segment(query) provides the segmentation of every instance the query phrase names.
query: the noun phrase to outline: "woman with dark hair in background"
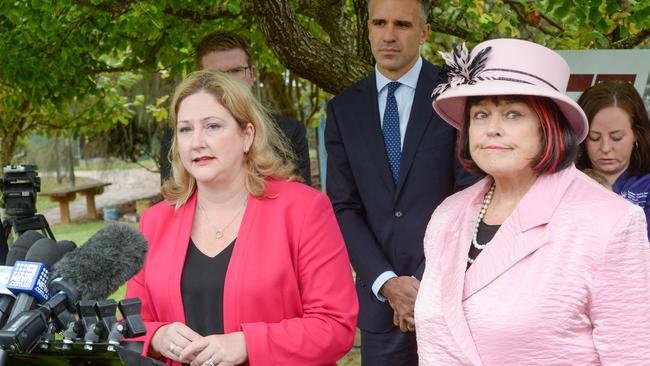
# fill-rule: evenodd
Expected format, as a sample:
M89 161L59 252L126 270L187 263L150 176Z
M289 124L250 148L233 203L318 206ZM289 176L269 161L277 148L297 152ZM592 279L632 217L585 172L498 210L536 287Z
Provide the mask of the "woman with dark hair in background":
M589 88L579 98L578 103L585 112L589 123L589 131L586 141L582 142L577 167L596 178L603 177L602 184L628 200L643 208L647 219L650 217L650 200L648 196L650 192L650 120L641 97L632 84L622 81L605 81Z

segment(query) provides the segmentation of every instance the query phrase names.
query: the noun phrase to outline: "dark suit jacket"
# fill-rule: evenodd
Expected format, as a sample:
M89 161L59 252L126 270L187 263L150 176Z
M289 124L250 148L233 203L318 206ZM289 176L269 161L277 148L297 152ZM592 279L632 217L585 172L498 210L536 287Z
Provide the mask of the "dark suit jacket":
M292 118L274 114L272 116L273 120L279 128L288 139L296 157L295 165L296 164L295 174L303 178L306 185L311 185L311 175L309 149L306 134L306 129L302 123Z
M380 302L372 292L371 287L376 278L385 271L392 270L398 275L413 276L421 280L424 269L423 238L426 226L434 209L448 196L458 189L474 182L477 178L462 169L455 158L456 131L433 112L431 92L438 81L438 68L424 60L417 85L402 151L399 183L394 186L384 146L379 115L375 73L335 97L328 103L325 139L328 156L327 169L327 192L333 204L357 277L357 291L360 303L359 328L374 332L384 332L393 328L393 312L387 302Z
M277 115L272 115L272 119L276 124L280 130L288 139L296 157L296 161L295 174L303 178L306 185L311 185L311 174L309 153L309 149L306 136L306 130L303 124L296 120L289 117ZM164 132L163 140L161 144L160 166L161 178L161 183L171 177L171 165L167 157L171 146L173 135L173 129L167 128Z

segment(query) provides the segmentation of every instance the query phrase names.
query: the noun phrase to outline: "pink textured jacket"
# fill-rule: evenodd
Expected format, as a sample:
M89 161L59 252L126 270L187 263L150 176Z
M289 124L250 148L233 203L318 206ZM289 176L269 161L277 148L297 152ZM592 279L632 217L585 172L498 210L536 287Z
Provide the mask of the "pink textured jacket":
M267 180L267 194L274 199L258 199L250 196L227 270L224 287L223 312L225 333L244 331L250 365L332 365L351 348L354 336L358 307L347 251L330 203L325 195L301 183ZM143 270L128 282L126 298L139 296L143 301L142 314L147 329L144 350L148 350L152 335L160 326L173 322L185 322L181 286L181 276L188 247L196 203L196 194L175 213L173 206L161 202L144 213L141 222L141 229L150 244Z
M424 241L426 268L416 301L415 314L420 365L650 365L650 245L647 238L645 217L642 209L608 191L571 166L560 172L539 177L467 272L466 264L471 238L484 193L492 182L488 177L469 188L450 197L436 209L428 226Z

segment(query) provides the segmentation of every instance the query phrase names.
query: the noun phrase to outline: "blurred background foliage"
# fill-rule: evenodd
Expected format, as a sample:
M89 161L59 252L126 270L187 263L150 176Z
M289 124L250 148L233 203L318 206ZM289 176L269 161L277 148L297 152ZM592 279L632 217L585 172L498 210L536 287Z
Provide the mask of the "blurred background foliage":
M75 160L112 157L133 162L148 158L158 163L162 130L167 124L167 108L174 85L195 68L193 46L207 33L221 28L237 32L250 40L259 73L257 94L271 110L298 118L309 127L318 126L324 113L323 104L332 94L340 91L372 70L373 60L367 40L367 0L15 0L0 2L0 164L35 161L38 153L49 170L75 165ZM441 63L436 51L449 49L452 42L467 42L469 46L490 38L511 37L527 39L558 49L619 48L647 48L650 34L650 0L608 1L604 0L432 0L428 19L433 31L422 52L427 59ZM309 129L310 145L315 148L316 133Z

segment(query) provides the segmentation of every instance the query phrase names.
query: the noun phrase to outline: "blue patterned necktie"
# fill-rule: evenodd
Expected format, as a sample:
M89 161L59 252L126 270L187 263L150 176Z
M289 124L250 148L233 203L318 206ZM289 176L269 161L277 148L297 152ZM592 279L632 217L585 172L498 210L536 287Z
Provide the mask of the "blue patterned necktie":
M383 123L382 130L386 151L395 185L397 185L399 178L401 151L400 125L398 108L394 92L401 84L401 83L394 81L387 84L388 90L386 105L383 117Z

